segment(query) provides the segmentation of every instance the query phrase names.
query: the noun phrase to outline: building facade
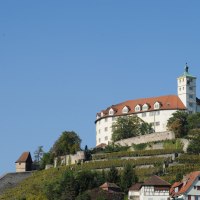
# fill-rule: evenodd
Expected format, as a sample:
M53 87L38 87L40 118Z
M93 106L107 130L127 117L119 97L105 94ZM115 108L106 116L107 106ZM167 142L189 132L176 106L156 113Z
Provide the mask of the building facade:
M200 200L200 171L194 171L184 177L183 176L183 180L179 182L175 182L172 186L170 190L170 194L172 198L172 199L187 200Z
M189 69L186 64L184 74L177 78L177 87L178 95L169 95L149 98L145 98L133 100L126 101L109 107L107 109L103 110L96 115L96 119L95 123L96 127L96 146L97 146L103 143L108 144L112 139L112 126L118 117L123 116L127 116L136 115L140 118L146 122L151 124L155 132L163 132L167 130L166 128L168 119L172 116L173 113L179 110L184 110L190 113L200 112L200 100L196 96L196 78L189 73Z
M159 177L155 175L143 183L137 183L132 186L129 190L128 195L128 200L169 200L170 196L170 184Z

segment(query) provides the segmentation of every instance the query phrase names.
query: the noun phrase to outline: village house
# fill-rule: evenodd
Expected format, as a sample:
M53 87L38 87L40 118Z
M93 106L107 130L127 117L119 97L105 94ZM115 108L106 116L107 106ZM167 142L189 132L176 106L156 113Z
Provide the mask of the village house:
M33 164L32 158L30 152L23 152L16 162L15 161L16 165L16 172L22 172L31 171L32 169L32 162Z
M159 177L155 175L154 175L143 183L137 183L133 185L133 186L129 188L128 196L128 200L169 200L170 198L170 184L164 180Z
M170 194L172 198L172 199L185 200L200 200L200 171L195 171L183 177L183 180L179 182L175 182L172 186L170 190Z

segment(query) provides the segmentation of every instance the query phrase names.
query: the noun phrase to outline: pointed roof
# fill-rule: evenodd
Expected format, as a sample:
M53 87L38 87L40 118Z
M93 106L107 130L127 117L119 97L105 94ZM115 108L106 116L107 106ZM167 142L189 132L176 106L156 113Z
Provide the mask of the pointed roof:
M185 77L197 78L195 77L189 73L189 66L186 64L188 63L186 63L184 72L182 76L180 77L184 76Z
M194 182L199 176L200 178L200 171L195 171L193 172L192 172L184 177L182 181L183 185L178 193L176 193L176 196L179 195L186 193L190 188Z
M28 161L32 163L32 160L30 152L23 152L16 162L14 163L23 162L28 162Z
M99 187L103 189L106 188L119 188L117 189L121 188L114 183L106 182Z
M147 180L142 184L145 186L171 186L169 185L171 184L166 181L155 175L152 176L152 177Z
M130 109L128 113L126 114L132 114L134 113L147 112L142 110L138 112L135 111L135 107L138 105L142 105L147 104L149 105L149 107L148 111L154 111L154 105L157 101L158 102L162 105L161 106L159 110L186 110L186 108L185 106L177 95L167 95L165 96L154 97L148 98L143 98L134 100L130 100L114 105L113 105L105 110L101 111L102 113L103 111L104 115L99 117L95 122L96 122L102 118L109 116L109 110L111 107L116 110L116 111L113 116L117 116L124 115L124 114L122 111L125 106L128 106ZM156 110L158 110L157 108Z
M132 191L139 191L142 186L143 183L136 183L130 187L129 190Z

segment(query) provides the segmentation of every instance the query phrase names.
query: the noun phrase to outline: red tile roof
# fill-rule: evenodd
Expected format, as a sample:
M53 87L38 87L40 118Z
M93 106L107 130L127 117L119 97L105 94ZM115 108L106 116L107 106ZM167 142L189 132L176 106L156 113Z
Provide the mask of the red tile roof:
M133 185L128 189L131 191L139 191L142 186L143 183L137 183Z
M178 196L187 192L188 190L192 185L197 178L200 177L200 171L194 171L196 172L192 172L184 177L182 181L182 185L183 184L179 191L176 193L175 192L175 196Z
M28 162L26 161L32 162L32 160L30 152L23 152L22 154L15 163L22 162Z
M135 108L137 105L141 105L148 104L149 106L148 112L149 111L153 111L154 109L154 104L157 102L159 102L161 107L160 108L159 110L185 110L186 108L180 99L177 95L166 95L168 96L163 96L148 98L143 98L134 100L130 100L123 102L119 104L113 105L104 110L99 113L96 114L101 118L101 112L103 112L104 116L102 117L105 117L109 115L109 111L112 107L115 112L114 116L118 116L123 115L122 110L125 106L129 107L130 109L128 113L126 114L131 114L135 113L146 112L146 111L135 112ZM98 121L98 120L99 119L95 120Z
M152 176L152 177L147 180L142 184L145 186L171 186L169 185L171 184L166 181L155 175Z
M121 188L114 183L106 182L100 186L100 188L105 189L114 188L119 189Z

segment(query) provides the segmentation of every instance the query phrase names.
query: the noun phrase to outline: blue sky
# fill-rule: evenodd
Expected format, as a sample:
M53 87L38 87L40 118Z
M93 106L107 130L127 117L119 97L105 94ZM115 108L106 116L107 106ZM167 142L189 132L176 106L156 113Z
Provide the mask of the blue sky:
M163 1L157 0L143 0L139 1L133 0L120 1L116 0L102 0L46 1L5 0L0 2L0 136L0 175L15 170L15 162L23 151L31 151L31 155L41 144L46 152L64 130L75 130L82 140L82 146L95 147L95 117L97 112L109 106L126 100L144 97L148 97L172 94L176 94L176 78L183 73L185 63L188 62L192 74L198 77L197 82L197 95L199 95L200 79L200 59L199 55L200 49L200 1L172 0Z

